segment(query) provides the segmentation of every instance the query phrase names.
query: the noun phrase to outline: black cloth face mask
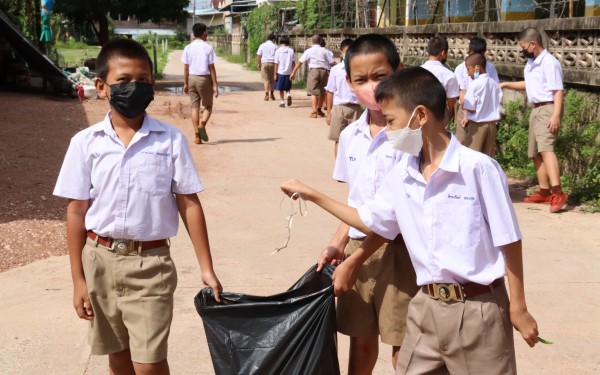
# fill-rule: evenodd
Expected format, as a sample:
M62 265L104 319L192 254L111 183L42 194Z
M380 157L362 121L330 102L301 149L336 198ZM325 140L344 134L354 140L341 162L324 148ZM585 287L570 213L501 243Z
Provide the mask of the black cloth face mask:
M149 83L135 82L113 84L109 86L111 94L110 103L115 110L122 115L128 118L134 118L143 113L150 103L154 98L153 85Z
M522 49L521 53L523 57L529 59L533 59L534 57L534 53L527 50L527 48L523 49Z

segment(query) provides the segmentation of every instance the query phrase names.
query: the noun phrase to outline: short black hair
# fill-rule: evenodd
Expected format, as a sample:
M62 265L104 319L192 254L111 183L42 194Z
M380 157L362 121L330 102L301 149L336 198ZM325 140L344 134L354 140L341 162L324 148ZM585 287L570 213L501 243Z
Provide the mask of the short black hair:
M400 63L400 57L395 45L390 39L383 35L377 34L366 34L359 37L352 42L345 55L344 62L347 75L349 79L351 79L350 68L350 61L357 55L361 55L381 53L386 57L390 65L394 71L397 69Z
M206 24L202 23L197 23L192 26L193 35L197 38L201 37L207 30L207 28Z
M487 43L485 39L480 37L475 37L470 40L469 46L469 50L473 52L474 53L485 54L485 53L487 49Z
M525 28L518 36L517 38L519 42L520 41L528 42L535 41L539 46L543 47L543 44L541 34L534 28Z
M440 54L440 53L444 51L448 51L449 46L446 38L441 36L436 36L432 38L431 38L428 43L427 49L429 56L436 56Z
M290 41L289 37L284 35L279 38L279 43L282 44L289 45Z
M276 34L272 33L270 35L269 33L268 40L276 40L277 38Z
M465 65L468 66L480 66L484 68L485 70L486 64L486 59L482 54L478 53L474 53L469 56L465 59Z
M342 40L340 44L340 50L342 50L347 47L348 47L353 43L353 39L349 38L345 38L347 39Z
M433 116L438 120L442 121L445 117L447 99L444 87L436 77L429 71L421 67L409 67L396 72L382 80L377 86L375 94L375 98L378 102L394 100L398 105L406 111L413 111L418 105L422 105L432 112Z
M109 69L109 61L120 58L131 59L137 59L147 61L150 67L150 71L153 72L153 64L147 51L143 45L132 39L113 39L103 46L97 58L96 65L96 75L105 82L106 80Z

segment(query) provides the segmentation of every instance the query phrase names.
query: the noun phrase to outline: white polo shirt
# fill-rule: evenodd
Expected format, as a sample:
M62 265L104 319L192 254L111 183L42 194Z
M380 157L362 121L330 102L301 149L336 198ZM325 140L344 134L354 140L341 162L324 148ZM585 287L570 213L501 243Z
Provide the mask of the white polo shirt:
M530 103L538 103L554 101L554 91L563 90L563 75L561 66L559 61L545 49L534 59L528 59L527 63L524 69L524 75L525 79L527 96Z
M451 98L450 99L459 97L460 93L459 86L456 78L453 72L447 68L439 61L427 60L421 67L429 71L436 76L437 79L441 82L445 89L447 98Z
M270 63L274 62L275 58L275 54L277 47L277 45L270 40L268 40L260 45L257 52L257 55L261 56L261 63Z
M459 90L467 90L469 83L473 81L468 75L465 62L460 63L455 69L454 73L456 78L459 85ZM496 68L490 61L486 61L486 74L498 83L500 83Z
M109 112L104 120L79 132L71 140L53 194L61 197L79 200L89 200L90 205L85 217L85 228L93 231L101 236L147 241L169 238L176 235L179 221L177 207L174 194L191 194L205 190L199 178L185 137L177 128L161 122L146 115L141 128L134 136L128 148L119 140L111 124Z
M294 50L287 46L281 46L276 50L275 54L274 63L278 64L278 68L277 73L281 75L291 75L294 65L295 59L295 55Z
M333 105L350 104L358 104L358 100L352 91L346 79L347 75L344 64L340 63L332 67L325 90L333 94Z
M503 95L498 83L487 74L481 74L477 79L472 80L467 89L463 102L463 106L467 111L466 119L476 122L485 122L498 121L500 118L500 106Z
M210 64L214 64L217 60L213 47L208 44L204 41L200 39L196 39L184 48L181 59L183 63L189 66L189 74L196 75L210 75L210 71L208 67Z
M333 59L333 54L325 48L317 44L315 44L305 51L299 60L300 62L304 63L308 61L309 68L320 68L329 69L334 60Z
M369 126L369 113L367 109L358 120L349 125L341 132L333 177L335 179L349 184L348 204L353 207L359 207L370 199L374 198L377 190L382 183L385 177L401 158L403 153L394 150L390 145L384 127L375 137L371 137ZM365 237L365 234L352 227L348 235L352 238L357 239Z
M379 189L375 198L357 209L364 223L376 233L388 239L395 238L401 231L418 278L416 283L421 286L432 283L463 283L472 282L487 285L506 274L502 246L517 241L522 238L509 194L505 175L496 161L483 154L463 147L452 134L451 141L439 167L426 182L419 170L419 158L408 155L395 166Z

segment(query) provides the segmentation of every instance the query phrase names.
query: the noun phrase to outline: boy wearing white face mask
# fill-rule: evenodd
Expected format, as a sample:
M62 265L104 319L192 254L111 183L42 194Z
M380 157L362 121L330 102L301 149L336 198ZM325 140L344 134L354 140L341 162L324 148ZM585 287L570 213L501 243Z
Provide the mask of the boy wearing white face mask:
M462 119L460 126L464 128L464 136L463 145L477 151L484 153L490 157L494 157L496 153L496 129L497 123L500 118L500 107L502 96L502 92L498 83L487 74L486 69L486 60L484 56L480 54L473 54L466 58L465 62L467 73L472 80L467 89L462 104L462 109L466 110L466 117Z
M372 372L378 356L379 336L383 342L393 346L392 362L395 367L398 352L404 336L407 307L410 300L417 291L416 278L402 237L398 236L382 244L359 270L359 278L348 292L338 296L337 307L338 331L351 337L348 374L367 374ZM359 119L346 127L341 133L333 178L349 184L348 205L358 207L374 197L385 176L402 159L403 154L392 149L384 131L386 124L379 107L374 97L374 90L380 81L394 72L399 67L399 56L393 43L386 37L374 33L359 37L351 44L346 52L346 69L347 83L358 99L367 109ZM338 264L346 257L350 257L360 246L366 234L341 222L335 235L318 260L318 272L327 263Z
M343 221L367 234L361 248L339 265L333 275L335 294L342 293L352 287L362 264L386 238L392 238L402 233L417 275L417 284L422 287L409 305L406 335L401 348L396 369L397 374L451 373L456 374L517 374L511 323L532 348L538 341L537 323L528 311L524 293L521 236L503 172L494 160L461 145L456 138L445 130L444 116L446 96L443 87L431 73L419 67L406 69L395 73L380 83L375 95L387 120L389 141L395 149L411 154L394 167L378 190L376 197L357 209L342 204L295 180L284 183L281 188L288 196L297 191L303 199L314 202ZM508 276L510 304L503 277Z

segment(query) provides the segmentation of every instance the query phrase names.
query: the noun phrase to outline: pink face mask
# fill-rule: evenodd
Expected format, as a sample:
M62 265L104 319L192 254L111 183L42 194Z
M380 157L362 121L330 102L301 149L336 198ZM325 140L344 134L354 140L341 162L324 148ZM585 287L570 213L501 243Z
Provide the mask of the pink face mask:
M353 93L355 94L359 102L364 105L370 110L381 111L381 107L376 101L374 97L375 90L379 82L375 83L368 83L363 85L358 88L352 88Z

